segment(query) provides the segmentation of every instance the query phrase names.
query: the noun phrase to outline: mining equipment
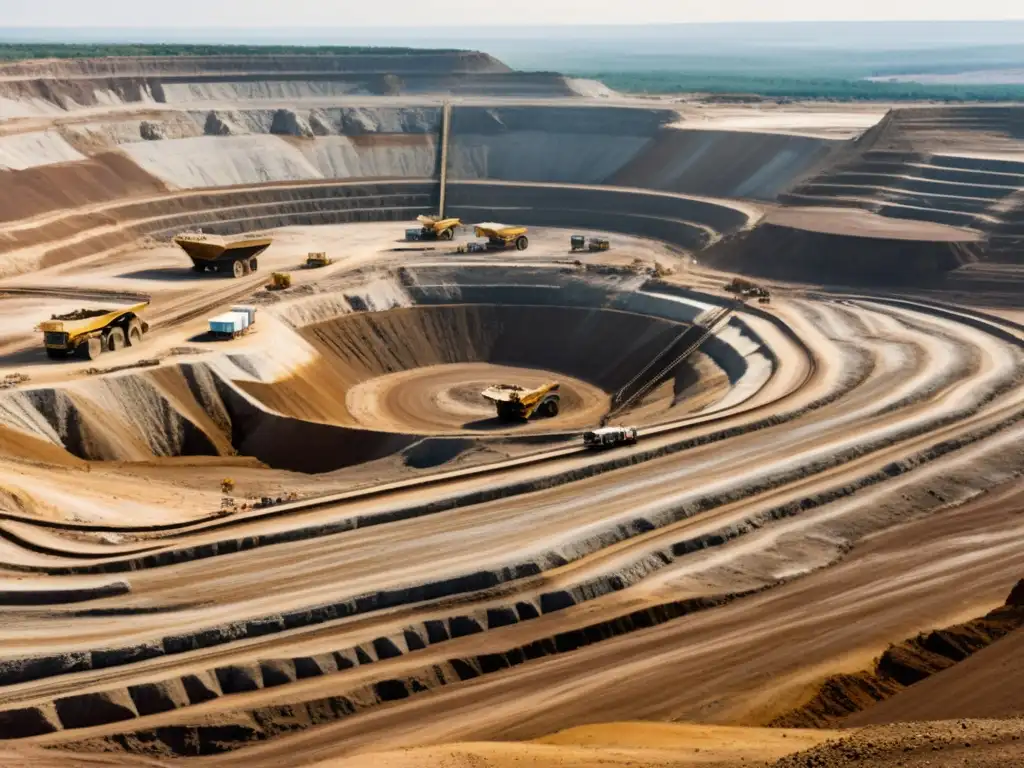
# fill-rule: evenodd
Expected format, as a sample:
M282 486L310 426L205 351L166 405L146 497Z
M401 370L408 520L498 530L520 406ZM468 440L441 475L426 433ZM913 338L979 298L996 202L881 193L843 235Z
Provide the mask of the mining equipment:
M421 215L416 220L421 224L420 228L406 229L406 241L435 240L449 241L454 239L456 228L462 224L460 218L444 218Z
M146 301L131 306L118 309L82 309L62 315L56 315L38 325L37 330L41 331L47 356L52 359L62 359L73 353L77 357L88 360L94 360L106 351L112 352L127 346L133 346L140 343L150 326L137 315L150 302Z
M607 448L622 445L632 445L637 443L638 437L638 431L636 427L613 426L615 427L604 427L583 433L584 445L591 448Z
M729 292L737 294L742 294L743 292L757 287L756 284L748 280L742 278L736 277L724 286L724 289Z
M529 391L522 386L501 384L489 387L481 393L484 398L495 404L498 418L507 421L525 421L535 416L544 417L553 417L558 414L560 405L559 386L558 382L549 382Z
M307 256L305 264L305 268L310 269L326 267L334 262L325 252L310 252Z
M501 223L487 222L475 225L475 233L477 237L486 237L488 250L502 250L514 248L520 251L526 250L529 243L527 236L527 227L508 226Z
M233 239L199 232L180 233L174 237L174 242L186 252L193 262L193 271L201 273L207 271L231 274L235 278L240 278L258 270L257 256L272 244L272 238L260 236L244 236Z
M607 238L593 237L587 238L583 235L572 235L570 238L571 251L576 252L576 251L587 250L592 252L605 251L610 250L610 242Z
M273 272L271 278L271 282L266 286L268 290L284 290L290 288L292 285L292 277L290 273L278 272Z
M725 286L725 290L739 295L743 300L756 298L760 304L770 304L770 292L762 286L742 278L735 278Z
M255 323L256 308L249 305L235 305L230 311L209 319L209 326L210 332L215 338L226 339L232 339L249 332Z

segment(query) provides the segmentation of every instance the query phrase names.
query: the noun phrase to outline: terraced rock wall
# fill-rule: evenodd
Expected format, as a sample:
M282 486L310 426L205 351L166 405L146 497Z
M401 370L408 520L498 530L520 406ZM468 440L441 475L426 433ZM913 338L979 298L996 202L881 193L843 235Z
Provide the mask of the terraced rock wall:
M349 94L384 95L449 92L472 95L567 96L574 94L564 77L552 74L517 73L488 55L475 52L444 51L387 54L242 56L134 57L9 62L0 65L0 115L20 117L76 111L84 107L125 104L174 104L212 100L231 101L273 98L301 99Z
M1020 264L1024 229L1024 163L1017 158L1024 119L1024 108L1008 106L986 107L897 109L851 154L844 156L841 162L804 181L781 196L782 202L799 205L844 206L863 208L889 217L973 228L989 235L983 258L995 263Z
M984 257L981 243L895 239L816 232L767 223L753 230L723 241L702 255L702 262L720 269L782 280L826 282L837 284L900 285L941 285L946 274L962 266L975 263Z

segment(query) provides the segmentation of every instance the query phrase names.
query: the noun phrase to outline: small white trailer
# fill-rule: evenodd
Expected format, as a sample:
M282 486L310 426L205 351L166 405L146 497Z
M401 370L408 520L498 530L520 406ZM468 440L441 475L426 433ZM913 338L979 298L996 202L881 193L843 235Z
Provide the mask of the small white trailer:
M634 427L614 426L616 427L605 427L589 431L583 434L584 445L591 448L606 448L621 445L631 445L636 444L638 437L638 429Z
M218 338L235 338L249 331L255 322L256 307L248 305L239 305L234 307L228 312L209 319L209 326L211 334Z

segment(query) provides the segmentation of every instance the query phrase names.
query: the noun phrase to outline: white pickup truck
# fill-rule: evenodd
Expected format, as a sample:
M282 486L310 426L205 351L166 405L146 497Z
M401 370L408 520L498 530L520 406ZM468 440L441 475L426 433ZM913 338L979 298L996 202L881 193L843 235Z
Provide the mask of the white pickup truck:
M604 427L583 433L584 445L591 448L606 448L621 445L631 445L636 444L638 437L638 431L636 427Z

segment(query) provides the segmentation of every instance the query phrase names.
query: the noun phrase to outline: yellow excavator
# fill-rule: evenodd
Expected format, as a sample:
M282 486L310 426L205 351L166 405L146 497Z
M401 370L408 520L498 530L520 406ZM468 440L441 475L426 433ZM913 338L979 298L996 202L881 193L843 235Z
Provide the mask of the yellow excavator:
M37 330L41 331L47 356L52 359L62 359L72 354L83 359L94 360L104 352L111 352L141 343L144 334L149 331L149 325L137 315L149 302L142 302L118 309L82 309L62 315L56 315L38 325Z
M498 418L507 421L525 421L533 417L553 417L558 415L560 403L559 386L558 382L549 382L530 390L520 386L503 384L491 386L481 393L484 398L492 402L496 407Z
M406 230L406 240L438 240L449 241L454 238L456 228L462 224L461 219L457 218L444 218L421 215L416 218L422 227Z

